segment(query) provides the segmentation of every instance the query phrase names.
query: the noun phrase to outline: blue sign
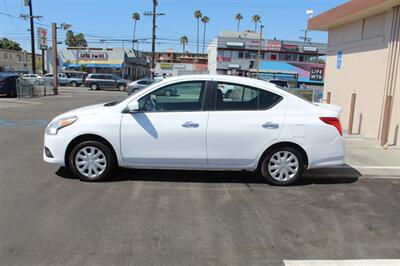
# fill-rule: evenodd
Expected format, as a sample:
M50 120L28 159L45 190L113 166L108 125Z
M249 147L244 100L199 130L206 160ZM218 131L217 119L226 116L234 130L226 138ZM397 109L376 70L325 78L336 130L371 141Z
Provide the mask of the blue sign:
M337 57L337 62L336 67L337 69L341 69L342 63L342 51L340 50L338 50Z

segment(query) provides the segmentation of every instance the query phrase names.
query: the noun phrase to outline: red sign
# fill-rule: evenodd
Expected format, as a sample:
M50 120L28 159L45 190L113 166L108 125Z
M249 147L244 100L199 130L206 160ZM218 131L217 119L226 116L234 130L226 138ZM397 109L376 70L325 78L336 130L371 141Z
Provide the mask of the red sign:
M275 40L268 40L267 45L267 50L271 50L280 51L281 49L282 44L281 41Z

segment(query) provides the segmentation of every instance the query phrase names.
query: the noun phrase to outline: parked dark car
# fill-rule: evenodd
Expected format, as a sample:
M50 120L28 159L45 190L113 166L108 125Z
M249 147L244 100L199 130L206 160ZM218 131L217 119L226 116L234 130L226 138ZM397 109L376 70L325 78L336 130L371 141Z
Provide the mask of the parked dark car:
M17 95L17 89L16 82L19 76L15 75L9 75L7 76L0 76L0 94L5 94L9 97L16 97Z
M288 82L284 80L272 79L267 81L269 81L269 82L274 84L283 88L289 88L289 86Z
M128 81L121 78L115 75L111 74L89 74L86 79L84 85L85 83L85 87L87 87L92 90L107 89L118 89L121 91L125 91Z

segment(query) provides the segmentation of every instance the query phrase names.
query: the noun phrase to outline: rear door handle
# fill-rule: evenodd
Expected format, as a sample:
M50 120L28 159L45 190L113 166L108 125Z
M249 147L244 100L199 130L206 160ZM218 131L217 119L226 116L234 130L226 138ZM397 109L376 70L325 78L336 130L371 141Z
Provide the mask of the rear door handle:
M190 122L192 121L189 121L185 122L183 125L182 123L182 127L189 128L198 128L199 126L199 124L198 123Z
M269 129L275 129L279 128L279 124L274 123L270 122L267 122L263 124L262 127Z

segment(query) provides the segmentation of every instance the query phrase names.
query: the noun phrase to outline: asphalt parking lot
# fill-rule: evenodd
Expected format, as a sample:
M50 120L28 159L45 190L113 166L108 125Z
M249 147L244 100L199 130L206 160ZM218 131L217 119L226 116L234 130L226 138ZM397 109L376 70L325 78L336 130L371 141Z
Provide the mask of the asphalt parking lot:
M296 185L289 187L274 187L266 184L254 173L135 170L119 170L111 181L100 183L85 183L73 178L67 170L44 163L42 159L43 132L48 121L59 113L85 105L121 99L127 95L116 91L89 91L83 88L61 88L61 95L23 100L0 98L0 265L284 265L284 260L400 259L400 147L390 147L384 151L375 141L355 136L347 138L347 166L311 171Z

